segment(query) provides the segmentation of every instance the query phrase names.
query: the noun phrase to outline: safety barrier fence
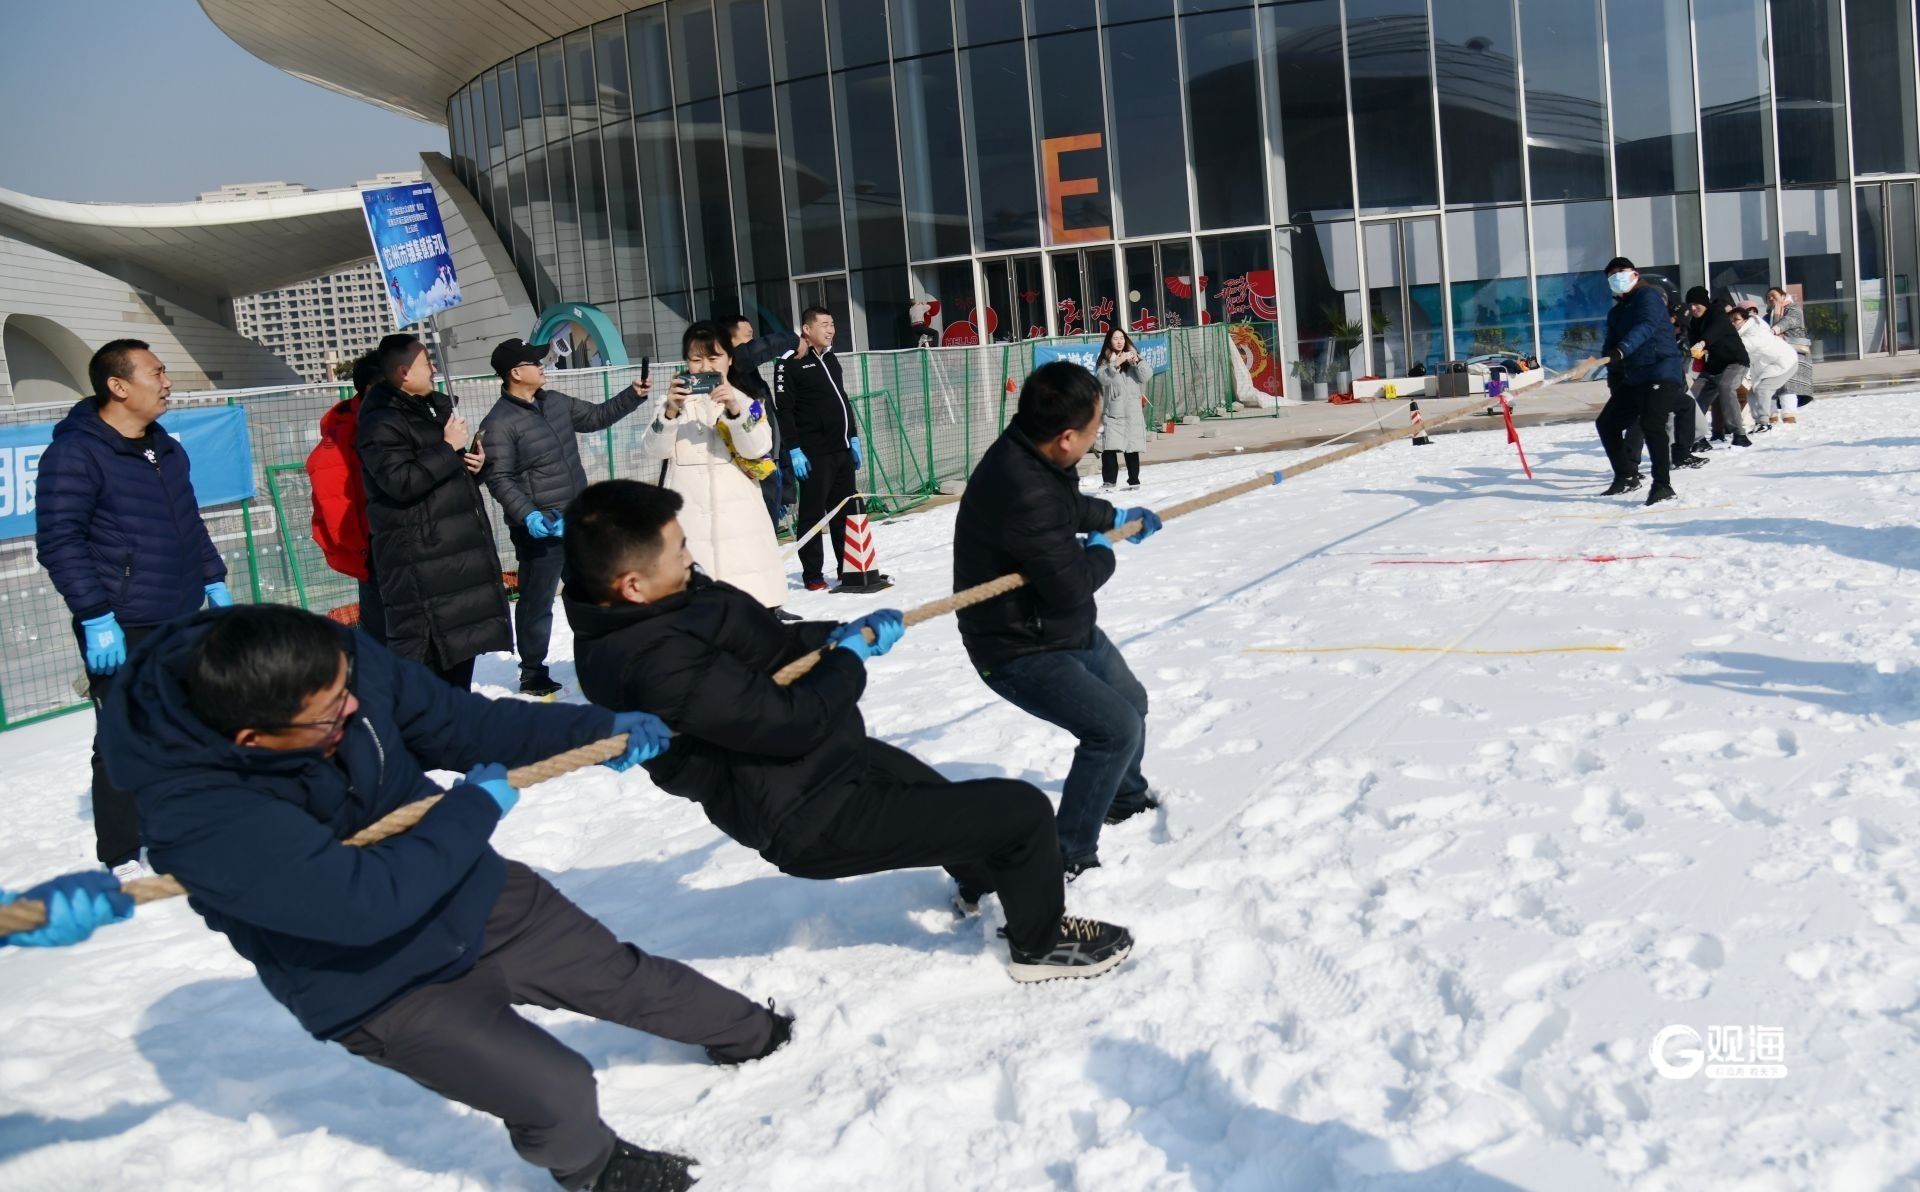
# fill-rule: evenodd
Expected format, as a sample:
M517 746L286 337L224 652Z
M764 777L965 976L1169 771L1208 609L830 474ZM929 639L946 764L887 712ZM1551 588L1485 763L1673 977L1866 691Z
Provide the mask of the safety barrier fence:
M1097 336L842 356L843 371L867 453L861 489L885 495L867 501L868 512L878 518L910 509L938 493L943 483L964 479L1010 418L1038 346L1098 343ZM310 611L346 615L358 601L356 582L329 569L311 537L312 495L303 463L318 439L318 418L350 391L333 384L175 395L172 409L245 406L256 490L249 500L202 509L203 519L229 567L228 583L238 601L293 603ZM0 731L86 706L85 680L69 611L36 560L31 536L0 540L0 627L6 645L0 661ZM1168 330L1169 366L1149 385L1149 421L1270 415L1276 408L1233 407L1248 394L1247 353L1235 354L1234 342L1253 330L1272 345L1272 328L1209 326ZM641 443L651 407L605 431L580 437L582 457L589 479L649 477ZM550 387L590 400L609 399L639 376L637 365L550 373ZM500 391L496 377L458 376L444 384L476 429ZM15 502L30 499L34 461L14 457L0 471ZM58 421L65 408L0 408L0 426ZM502 565L511 571L515 561L503 518L488 498ZM662 362L653 367L656 401L678 366Z

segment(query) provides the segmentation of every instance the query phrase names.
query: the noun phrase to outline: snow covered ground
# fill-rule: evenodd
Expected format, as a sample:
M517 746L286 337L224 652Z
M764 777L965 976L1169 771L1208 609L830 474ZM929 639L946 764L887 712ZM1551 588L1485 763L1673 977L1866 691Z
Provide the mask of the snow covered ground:
M1527 483L1498 434L1399 445L1188 518L1122 555L1101 618L1153 695L1148 773L1168 802L1154 820L1107 830L1102 868L1070 889L1069 908L1131 925L1139 950L1112 978L1021 989L1005 978L994 918L955 925L933 870L822 884L784 878L637 774L583 773L531 790L495 838L626 937L798 1012L796 1043L764 1063L720 1071L691 1049L566 1015L533 1011L599 1068L605 1118L630 1139L698 1155L713 1189L1855 1189L1920 1186L1920 864L1920 644L1919 397L1823 399L1791 427L1677 477L1681 500L1658 508L1597 496L1607 468L1586 426L1526 431L1538 479ZM541 1189L496 1125L304 1036L225 945L176 901L65 952L0 951L0 1188ZM915 629L874 671L865 706L873 731L958 777L1013 773L1057 793L1071 743L994 698L970 672L950 621ZM87 863L85 716L7 734L0 877L13 887ZM909 607L948 590L951 508L880 527L881 564L901 581L885 601ZM1779 1080L1659 1076L1650 1048L1669 1025L1751 1052L1760 1026L1784 1048ZM1251 456L1149 469L1143 500L1166 505L1282 462ZM878 602L796 593L792 608L841 617ZM509 681L509 660L488 658L483 683Z

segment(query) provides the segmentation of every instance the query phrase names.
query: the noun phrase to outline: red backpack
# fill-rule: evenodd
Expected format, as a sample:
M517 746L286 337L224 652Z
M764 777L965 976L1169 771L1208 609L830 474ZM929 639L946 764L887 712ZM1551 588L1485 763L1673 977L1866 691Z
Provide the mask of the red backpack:
M363 581L370 577L370 542L361 465L355 446L360 398L340 402L323 415L320 423L321 441L308 456L305 466L312 488L312 538L323 553L330 569Z

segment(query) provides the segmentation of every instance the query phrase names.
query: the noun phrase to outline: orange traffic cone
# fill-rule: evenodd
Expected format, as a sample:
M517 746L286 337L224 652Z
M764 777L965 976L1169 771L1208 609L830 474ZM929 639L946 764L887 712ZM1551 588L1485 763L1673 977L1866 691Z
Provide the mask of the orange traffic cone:
M856 594L877 592L892 586L893 580L876 570L877 550L874 543L873 532L862 502L856 500L857 511L847 513L845 520L842 562L839 586L834 590L839 593Z

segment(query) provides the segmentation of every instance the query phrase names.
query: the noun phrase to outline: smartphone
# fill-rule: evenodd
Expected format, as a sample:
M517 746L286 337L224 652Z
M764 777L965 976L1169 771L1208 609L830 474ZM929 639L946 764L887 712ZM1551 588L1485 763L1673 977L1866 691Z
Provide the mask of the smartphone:
M650 379L650 367L651 363L650 356L643 356L640 373L640 381L645 382Z
M481 433L476 431L472 439L465 450L465 454L471 455L475 453L480 449L481 439Z
M720 374L711 372L701 373L683 373L679 376L686 379L686 391L690 394L702 394L711 393L721 381Z

